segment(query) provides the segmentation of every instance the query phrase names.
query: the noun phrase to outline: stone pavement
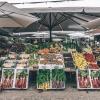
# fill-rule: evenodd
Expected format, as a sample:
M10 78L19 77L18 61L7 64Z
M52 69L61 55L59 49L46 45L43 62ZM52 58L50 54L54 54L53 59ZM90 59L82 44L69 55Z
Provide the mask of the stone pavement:
M0 100L100 100L100 91L89 91L88 93L85 91L78 91L77 89L73 88L69 88L71 87L67 88L64 90L57 90L59 91L55 90L57 91L52 90L41 92L37 91L39 90L34 89L30 88L32 89L24 90L6 90L0 93Z

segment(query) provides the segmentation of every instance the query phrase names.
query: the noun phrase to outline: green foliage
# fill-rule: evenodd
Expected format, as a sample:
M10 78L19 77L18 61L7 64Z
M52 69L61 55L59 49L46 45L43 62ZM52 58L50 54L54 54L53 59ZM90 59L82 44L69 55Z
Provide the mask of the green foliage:
M14 70L12 69L4 69L4 73L3 71L5 77L7 78L8 77L12 77L14 74Z
M48 69L39 69L38 73L37 74L37 82L38 84L42 84L46 82L50 82L50 70Z
M52 80L61 81L65 81L66 80L65 73L63 69L53 69L52 72Z
M0 60L0 67L3 67L4 61L5 60Z
M27 77L28 75L27 70L24 69L19 71L17 76Z
M81 77L84 77L89 76L89 71L87 70L80 70L80 72L79 73Z

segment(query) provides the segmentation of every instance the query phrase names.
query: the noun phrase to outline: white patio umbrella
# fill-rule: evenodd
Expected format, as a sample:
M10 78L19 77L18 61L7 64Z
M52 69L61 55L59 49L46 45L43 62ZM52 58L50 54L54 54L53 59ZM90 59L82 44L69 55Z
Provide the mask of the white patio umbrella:
M96 19L90 21L82 25L88 29L95 29L99 27L100 27L100 18L96 18Z
M11 6L13 5L5 2L0 2L0 27L26 27L32 23L39 20L40 19L30 14L26 13L19 9L13 6Z

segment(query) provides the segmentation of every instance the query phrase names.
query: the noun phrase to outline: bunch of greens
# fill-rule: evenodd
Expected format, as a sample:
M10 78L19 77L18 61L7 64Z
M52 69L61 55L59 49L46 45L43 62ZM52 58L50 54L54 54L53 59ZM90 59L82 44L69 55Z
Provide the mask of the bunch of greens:
M52 70L52 80L56 80L57 82L57 80L60 81L65 81L66 80L65 75L65 73L63 69L56 69L58 68Z
M38 73L37 74L37 83L40 85L46 82L50 82L50 70L48 69L39 69Z
M65 83L66 77L65 78L65 73L63 69L53 69L52 72L52 88L63 88Z
M85 77L89 76L89 71L85 70L81 70L80 69L79 74L81 77Z
M5 69L3 73L5 74L3 75L7 78L10 78L14 76L14 70L12 69Z
M27 77L28 75L27 70L23 69L24 70L20 70L17 74L17 78L18 76L21 77Z

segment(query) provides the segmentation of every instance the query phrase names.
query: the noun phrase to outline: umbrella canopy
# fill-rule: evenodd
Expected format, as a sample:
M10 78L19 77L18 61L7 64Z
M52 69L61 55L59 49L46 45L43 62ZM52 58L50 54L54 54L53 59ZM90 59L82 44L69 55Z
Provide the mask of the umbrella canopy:
M17 32L26 32L33 31L31 32L35 31L33 32L42 31L50 31L48 30L52 29L52 31L82 31L87 30L86 26L85 28L83 24L84 24L98 17L94 16L96 15L92 16L94 15L90 15L87 13L73 13L57 12L53 12L51 13L32 13L33 15L38 17L42 20L38 20L40 21L34 23L30 25L26 28L21 29L17 30L14 31Z
M83 26L82 26L83 24L89 22L89 21L94 19L97 17L95 16L91 16L86 14L80 13L71 13L59 12L53 13L54 12L50 13L32 13L33 15L38 17L42 19L40 20L39 21L34 23L30 25L26 28L20 29L15 30L14 32L31 32L29 31L34 32L49 31L50 33L50 39L51 37L51 33L54 33L54 31L63 31L61 32L68 31L83 31L88 30ZM57 33L56 35L58 35Z
M69 30L74 31L72 30L77 31L81 31L85 30L85 28L81 26L81 22L82 23L88 22L88 19L84 20L84 18L81 19L78 15L79 14L74 15L76 14L73 15L71 12L71 14L58 12L56 13L32 13L33 15L38 17L42 20L39 20L39 21L32 24L26 28L21 29L17 30L17 32L20 31L24 32L24 31L26 32L33 31L37 32L35 31L50 31L48 30L52 29L52 31L67 31Z
M87 23L83 24L83 26L89 29L95 29L99 27L100 27L100 18L95 18L97 19L92 20Z
M0 2L0 27L26 27L32 23L38 20L40 19L30 14L24 12L15 7L8 3L4 2Z

